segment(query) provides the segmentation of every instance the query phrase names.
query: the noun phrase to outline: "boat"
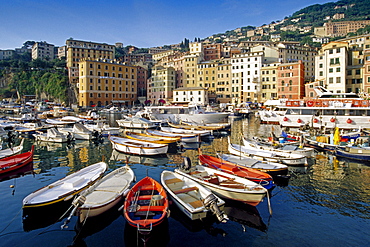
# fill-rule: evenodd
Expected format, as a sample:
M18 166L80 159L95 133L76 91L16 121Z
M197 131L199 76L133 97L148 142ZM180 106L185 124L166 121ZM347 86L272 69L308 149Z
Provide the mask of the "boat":
M130 154L143 155L157 155L166 154L168 150L168 145L166 144L160 144L144 141L135 140L127 138L120 137L114 136L109 136L108 138L112 144L113 148L118 151L121 152Z
M215 170L220 171L231 174L248 179L256 183L261 185L265 188L269 190L274 189L275 185L271 176L264 172L245 167L246 166L240 166L234 163L220 159L221 158L203 154L199 154L199 164Z
M269 151L295 154L299 154L304 156L308 158L310 158L314 157L315 153L315 152L314 148L306 147L300 147L297 145L284 145L280 147L278 146L269 145L263 144L259 142L256 140L249 140L244 137L243 142L244 146L254 148L265 150Z
M182 138L178 137L161 137L153 135L146 134L144 133L140 133L129 131L125 131L124 134L127 138L135 140L139 140L156 143L161 144L176 144Z
M169 122L167 124L171 127L180 129L195 130L206 130L215 131L224 129L224 126L222 125L209 126L205 125L198 125L192 124L194 125L188 124L177 124Z
M345 150L336 149L335 151L335 155L340 157L348 159L353 160L364 162L369 162L370 160L370 147L355 147L351 146L353 147L346 147Z
M0 159L10 156L20 153L23 149L24 140L22 137L20 144L17 146L12 147L0 150Z
M224 223L228 220L226 215L222 213L223 205L224 207L225 202L214 194L212 192L193 180L183 176L181 174L170 171L163 171L161 174L161 182L163 186L172 200L183 213L192 220L202 219L206 218L210 214L215 214L217 218L220 222Z
M191 130L178 128L170 127L161 127L160 130L166 132L173 133L178 134L176 133L183 134L193 134L200 135L202 137L210 136L212 134L210 130Z
M88 129L93 132L96 131L101 135L104 136L115 135L119 135L120 133L120 128L118 127L111 127L110 125L103 121L99 121L95 123L84 123L84 126Z
M123 209L125 209L123 213L125 218L130 225L136 228L139 233L143 234L150 233L154 227L159 225L168 217L168 213L169 204L167 195L165 190L159 182L150 177L146 176L135 184L128 193L125 200Z
M116 120L117 124L121 127L127 128L144 129L153 128L157 128L158 126L156 122L153 122L147 119L135 116L131 117L128 117L128 116L123 119Z
M59 143L70 142L74 139L72 134L71 133L65 134L60 132L55 128L51 128L47 130L46 133L40 131L36 131L35 135L34 133L33 135L36 141L56 142Z
M185 157L185 161L183 167L180 169L175 169L175 172L180 174L197 182L209 189L218 196L223 198L240 201L249 204L253 206L257 206L263 199L268 194L268 190L261 185L254 182L248 179L244 178L231 174L206 167L205 166L197 165L193 168L190 168L189 161L188 157Z
M62 133L68 134L70 133L72 134L74 139L79 140L91 140L96 137L94 136L92 131L86 128L83 124L79 123L75 123L72 128L66 127L58 127L58 131Z
M191 127L189 128L198 128L208 130L226 130L231 128L231 123L227 122L228 123L208 123L200 124L188 122L181 122L182 125L187 125ZM219 129L220 128L222 129Z
M287 110L285 114L280 120L279 123L282 127L291 127L299 128L305 126L318 129L326 128L327 129L333 129L337 127L340 129L349 129L360 128L364 126L367 126L370 120L370 109L369 107L370 101L362 98L358 95L354 93L333 93L322 87L314 87L318 97L312 99L302 100L290 100L286 101L286 105L281 107Z
M200 135L194 134L176 133L167 132L159 130L146 129L146 133L153 135L161 137L172 137L178 138L180 137L182 142L188 143L192 143L196 142L197 143L201 142L201 138Z
M115 162L120 161L121 163L138 164L152 166L164 166L168 164L170 159L166 156L143 156L139 155L127 154L120 152L116 150L112 150L112 153L110 159L111 160Z
M248 147L236 144L233 144L229 142L229 144L228 149L231 154L243 156L251 158L258 159L265 161L279 162L285 164L285 165L296 166L302 166L307 165L307 158L302 155L298 154L293 154L277 152Z
M68 175L67 176L31 193L23 199L23 208L41 207L55 204L59 202L72 200L73 197L79 193L93 184L101 178L107 168L107 164L104 162L99 162L81 169Z
M226 122L230 113L224 112L206 112L200 105L194 104L190 104L186 106L184 105L175 105L149 106L145 106L143 111L137 113L144 117L162 121L166 122L179 123L183 121L195 123L199 124L216 123Z
M79 218L79 222L84 222L88 218L97 216L107 211L116 205L120 202L123 202L123 198L125 197L128 192L131 185L135 178L133 170L127 165L121 167L114 170L103 177L96 183L80 193L78 197L72 203L75 207L75 211ZM73 209L70 215L75 214Z
M219 154L217 155L221 158L220 159L234 163L240 165L238 166L243 166L261 171L270 174L271 176L282 175L287 175L288 173L288 166L280 163L275 162L261 161L257 159L248 158L248 157L241 156L230 154Z
M21 167L5 173L0 173L0 182L3 181L12 179L24 176L30 174L34 174L33 166L33 162L29 162L29 163Z
M0 159L0 174L5 174L13 171L23 167L32 162L33 162L34 146L35 145L32 145L31 150L27 152L19 154L15 154Z

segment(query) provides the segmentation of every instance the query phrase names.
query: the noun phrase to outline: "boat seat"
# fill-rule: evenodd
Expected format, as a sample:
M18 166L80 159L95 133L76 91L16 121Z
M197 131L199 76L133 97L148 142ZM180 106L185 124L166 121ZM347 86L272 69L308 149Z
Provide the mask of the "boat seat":
M186 193L191 191L198 190L198 187L186 187L188 188L184 188L179 190L173 191L176 195L177 194Z
M197 200L197 201L190 202L189 204L194 208L198 208L203 206L203 202L201 200Z
M174 179L169 179L165 180L165 183L168 184L180 182L182 182L182 180L177 178L172 178Z

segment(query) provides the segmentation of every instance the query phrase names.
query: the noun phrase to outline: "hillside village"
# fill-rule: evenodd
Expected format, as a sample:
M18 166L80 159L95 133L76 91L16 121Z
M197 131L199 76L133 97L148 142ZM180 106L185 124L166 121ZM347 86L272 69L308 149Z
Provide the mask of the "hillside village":
M322 86L334 92L356 92L366 97L370 90L370 34L354 35L360 30L364 30L370 24L370 20L347 20L343 10L354 8L354 4L332 6L333 13L320 20L321 26L308 25L306 14L298 12L282 20L256 27L243 27L221 34L213 35L204 39L195 39L193 43L187 40L183 43L143 49L132 46L124 47L123 43L110 44L79 40L67 39L64 46L57 47L44 41L12 50L0 50L0 60L8 60L13 58L15 54L29 54L33 60L49 60L56 59L65 60L66 66L65 74L68 78L69 103L83 107L116 105L130 107L136 104L161 104L165 103L180 104L196 103L204 105L225 103L238 104L245 102L255 102L262 103L269 99L299 99L315 97L314 86ZM4 67L0 80L2 87L9 86L9 74Z

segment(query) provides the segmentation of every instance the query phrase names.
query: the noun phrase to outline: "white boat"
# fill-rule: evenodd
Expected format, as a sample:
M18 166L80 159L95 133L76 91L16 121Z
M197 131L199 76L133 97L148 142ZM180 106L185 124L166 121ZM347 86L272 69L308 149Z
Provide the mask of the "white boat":
M98 121L95 123L86 123L84 124L86 128L93 132L96 131L102 135L103 136L115 135L119 135L120 133L120 128L118 127L111 127L110 125L103 121Z
M224 223L227 221L227 216L221 212L225 203L225 202L214 194L212 192L193 180L186 177L178 173L170 171L162 171L161 176L161 182L163 186L172 200L183 213L192 220L202 219L208 216L206 214L214 214L217 216L218 220Z
M175 133L186 134L196 134L201 136L202 137L209 136L213 133L209 130L191 130L178 128L170 127L161 127L161 130L165 132Z
M201 106L192 104L194 105L182 106L184 105L174 105L152 106L145 106L143 111L138 114L148 117L152 119L168 122L179 123L182 121L195 123L200 124L214 123L227 122L228 117L230 113L224 112L206 112Z
M79 123L75 123L72 128L58 127L58 129L61 133L65 133L66 134L71 133L76 140L90 140L94 138L93 133L93 132L86 128L83 124Z
M185 143L197 143L201 142L201 138L200 135L194 134L175 133L167 132L162 131L158 130L147 129L146 131L148 134L163 137L181 137L181 141Z
M23 200L23 208L39 207L54 204L58 202L71 200L74 196L93 184L103 175L107 168L107 164L104 162L100 162L90 165L75 172L40 189L33 192L27 196Z
M340 129L360 129L365 126L368 126L370 119L370 101L362 99L356 93L333 93L321 87L316 87L315 90L318 94L317 98L305 100L306 101L296 100L290 100L286 101L286 105L280 108L287 109L284 117L280 119L279 124L283 127L299 128L305 126L321 129L323 128L330 129L337 127Z
M310 158L314 157L315 152L314 148L306 147L300 147L297 145L283 145L282 147L269 145L263 144L256 141L248 140L245 138L243 138L243 142L244 146L254 148L265 150L269 151L286 153L299 154L304 156L308 158Z
M234 163L243 166L261 171L265 172L271 175L271 176L278 175L286 175L288 172L288 166L286 165L275 162L261 161L257 159L254 159L242 156L239 156L231 154L219 154L217 155L221 158L220 159Z
M60 119L51 119L49 118L45 120L46 123L56 126L62 126L62 127L67 125L71 125L75 124L75 121L70 121L72 120L66 121L64 121Z
M134 128L143 129L154 128L158 127L157 123L144 118L140 118L140 117L135 116L133 117L125 117L125 119L121 119L117 120L116 121L120 127L129 128Z
M155 155L166 154L168 150L168 145L166 144L160 144L143 141L141 141L125 138L114 136L109 136L109 139L114 149L120 152L131 154L142 155Z
M194 169L175 169L175 172L180 174L197 182L209 189L214 193L220 197L224 198L243 202L249 204L253 206L257 206L263 199L268 193L267 189L260 185L245 178L240 177L232 174L227 173L214 169L198 165L196 165Z
M57 142L60 143L66 142L70 142L74 139L72 134L65 134L58 131L58 130L54 128L51 128L47 130L46 133L38 131L34 134L33 135L36 141Z
M22 137L21 142L18 146L13 147L0 150L0 159L10 156L20 153L23 149L23 146L24 140Z
M266 161L279 162L288 165L300 166L307 165L307 158L302 155L298 154L280 153L273 151L264 150L250 147L242 146L237 144L233 144L229 142L229 144L228 149L230 153L235 155L239 155L251 158L258 159Z
M120 203L129 190L131 185L135 179L134 171L127 165L114 170L102 178L92 186L80 193L79 197L74 200L79 205L76 212L79 217L80 222L82 222L87 218L96 216L101 214L107 211L111 208Z

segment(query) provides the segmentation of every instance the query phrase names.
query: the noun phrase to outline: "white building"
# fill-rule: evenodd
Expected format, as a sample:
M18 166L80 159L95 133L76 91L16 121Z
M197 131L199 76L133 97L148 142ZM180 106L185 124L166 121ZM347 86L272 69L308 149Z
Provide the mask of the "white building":
M257 94L260 90L260 78L262 63L264 60L264 54L261 50L261 52L253 52L238 54L236 54L231 58L232 92L240 92L241 98L241 102L247 101L257 101ZM231 103L241 103L235 101Z
M172 103L175 104L183 104L187 103L187 104L191 103L205 106L204 105L208 104L208 102L207 89L200 87L190 87L186 88L178 88L173 91L173 99Z

